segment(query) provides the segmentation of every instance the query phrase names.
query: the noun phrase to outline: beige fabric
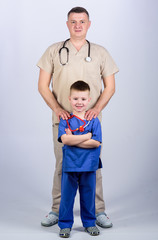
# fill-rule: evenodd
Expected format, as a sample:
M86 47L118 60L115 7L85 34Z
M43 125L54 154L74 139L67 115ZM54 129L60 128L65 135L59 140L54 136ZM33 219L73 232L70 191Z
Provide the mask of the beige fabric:
M67 65L61 66L59 59L59 49L63 46L63 42L57 43L50 46L43 55L39 61L37 65L39 67L52 75L52 85L53 93L57 100L64 109L71 112L71 107L68 98L71 84L78 80L82 80L86 82L90 85L91 101L88 108L91 108L95 104L99 97L102 91L102 78L113 74L118 72L118 68L110 55L105 48L95 44L90 43L90 55L93 61L89 62L86 62L85 59L88 55L88 44L83 45L79 52L69 40L66 44L69 50L69 60ZM65 62L67 57L65 49L61 53L62 62ZM54 123L58 123L58 119L54 113L53 120Z
M61 184L62 166L62 148L63 144L58 142L57 140L58 136L58 124L54 124L53 127L53 133L54 147L54 151L56 159L56 168L54 174L53 187L52 192L53 200L52 211L59 213L60 200L61 196ZM102 181L101 169L100 169L96 171L96 194L95 201L96 209L96 213L103 212L105 211L105 206L103 198L103 194Z

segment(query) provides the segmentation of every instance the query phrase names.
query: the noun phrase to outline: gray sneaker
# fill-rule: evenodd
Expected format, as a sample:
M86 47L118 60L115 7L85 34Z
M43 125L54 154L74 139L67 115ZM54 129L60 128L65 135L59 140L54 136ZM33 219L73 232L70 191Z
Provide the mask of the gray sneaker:
M60 229L59 236L63 238L69 238L70 237L70 233L71 229L69 228L63 228L65 229Z
M58 221L59 215L56 213L51 211L46 217L45 215L45 218L41 221L41 225L47 227L49 227L54 225L59 222Z
M100 233L99 229L95 226L91 227L84 228L86 229L84 230L90 234L90 235L95 236L99 235Z
M106 214L107 213L101 212L103 213L98 213L96 216L96 224L101 227L104 228L109 228L113 226L112 222L110 220Z

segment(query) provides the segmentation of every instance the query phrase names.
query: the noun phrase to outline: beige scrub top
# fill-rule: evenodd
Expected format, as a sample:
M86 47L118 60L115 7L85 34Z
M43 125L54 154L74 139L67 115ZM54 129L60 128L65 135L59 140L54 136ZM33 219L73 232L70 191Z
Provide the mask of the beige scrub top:
M72 110L68 99L70 91L70 87L75 81L82 80L88 83L90 87L91 100L87 110L93 107L97 101L99 97L102 92L102 78L109 76L119 71L114 61L108 52L104 47L91 43L90 44L90 56L92 59L92 61L87 63L85 59L88 55L88 43L84 44L78 52L70 40L66 44L66 46L69 50L69 56L68 63L64 66L60 63L59 52L60 48L62 47L64 42L55 43L48 48L38 62L37 66L52 75L52 91L56 99L61 106L63 108L69 112L73 111ZM67 59L67 53L64 48L61 52L61 59L62 63L65 63ZM55 114L53 114L53 123L57 123L59 122Z

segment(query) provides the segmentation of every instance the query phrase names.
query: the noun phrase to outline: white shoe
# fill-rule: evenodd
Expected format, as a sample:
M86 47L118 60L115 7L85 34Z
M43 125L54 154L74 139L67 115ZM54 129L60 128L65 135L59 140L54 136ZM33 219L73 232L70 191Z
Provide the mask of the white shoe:
M42 226L49 227L56 224L57 222L58 224L58 220L59 216L57 213L51 211L47 216L44 216L46 217L42 220L41 224Z
M101 213L96 214L96 224L101 227L104 228L109 228L113 226L113 225L109 218L107 217L106 213L103 212Z

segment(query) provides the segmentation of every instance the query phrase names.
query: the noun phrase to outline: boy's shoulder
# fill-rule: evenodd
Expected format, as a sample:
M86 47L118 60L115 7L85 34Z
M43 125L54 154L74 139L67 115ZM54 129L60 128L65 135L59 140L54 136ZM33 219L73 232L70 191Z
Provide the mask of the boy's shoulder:
M62 119L63 118L60 118L59 125L59 127L66 127L67 123L67 121Z
M98 117L94 118L92 118L91 122L92 120L92 122L100 124L100 121Z

